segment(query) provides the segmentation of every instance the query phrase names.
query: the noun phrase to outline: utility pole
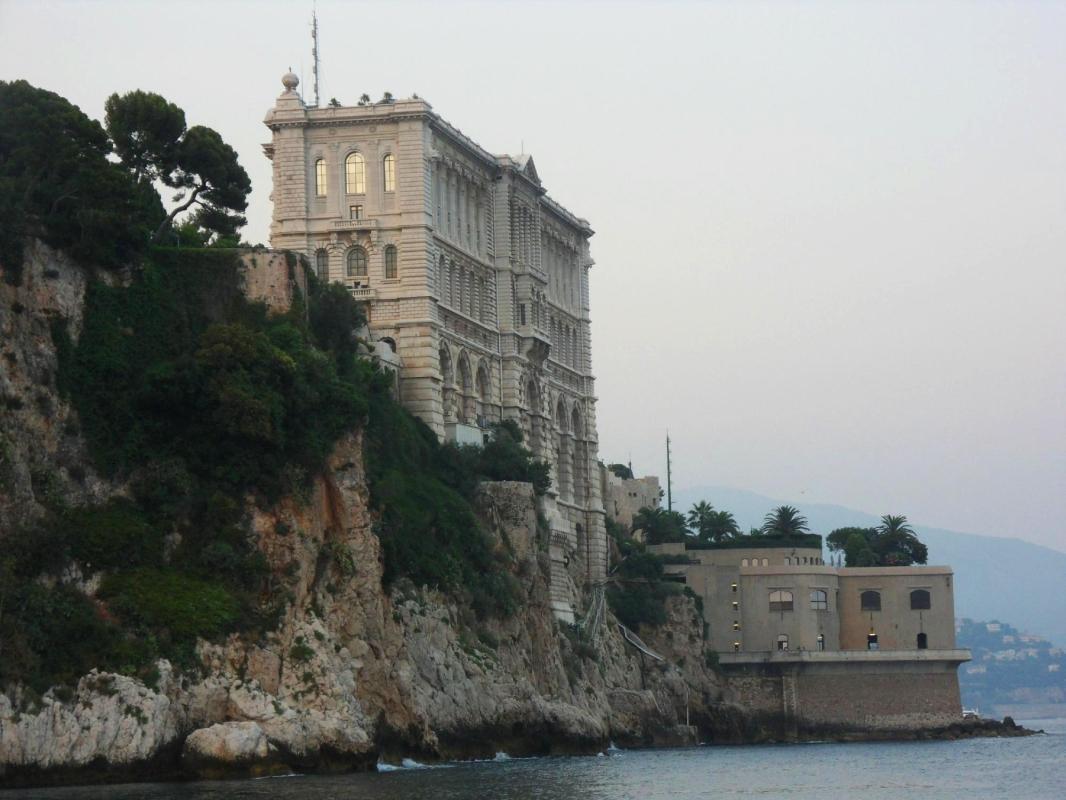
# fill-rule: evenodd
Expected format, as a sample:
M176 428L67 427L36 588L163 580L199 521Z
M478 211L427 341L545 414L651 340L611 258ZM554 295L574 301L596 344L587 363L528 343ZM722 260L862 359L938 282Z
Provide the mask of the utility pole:
M319 87L319 57L318 34L317 11L313 6L312 31L313 49L312 53L313 57L314 97L315 97L314 104L316 108L320 106Z
M666 441L667 471L667 489L668 511L672 511L672 487L671 464L670 438L667 432Z

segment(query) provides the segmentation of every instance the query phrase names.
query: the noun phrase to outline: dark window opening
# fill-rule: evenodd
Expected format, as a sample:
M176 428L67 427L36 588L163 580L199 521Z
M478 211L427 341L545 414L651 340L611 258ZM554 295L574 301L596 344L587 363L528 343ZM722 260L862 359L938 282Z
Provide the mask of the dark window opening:
M923 632L917 635L917 649L923 650L928 648L927 634Z
M865 591L860 594L861 610L866 611L881 611L881 596L879 592L875 591Z
M930 592L926 590L920 589L911 591L910 596L910 606L912 610L927 610L931 609L931 599Z

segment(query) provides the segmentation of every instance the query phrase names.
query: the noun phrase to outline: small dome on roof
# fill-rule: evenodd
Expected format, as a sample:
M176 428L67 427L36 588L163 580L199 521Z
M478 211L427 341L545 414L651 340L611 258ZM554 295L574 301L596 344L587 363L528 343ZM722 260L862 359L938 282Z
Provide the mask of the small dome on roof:
M294 91L299 84L299 79L297 75L293 73L291 70L282 77L282 82L287 91Z

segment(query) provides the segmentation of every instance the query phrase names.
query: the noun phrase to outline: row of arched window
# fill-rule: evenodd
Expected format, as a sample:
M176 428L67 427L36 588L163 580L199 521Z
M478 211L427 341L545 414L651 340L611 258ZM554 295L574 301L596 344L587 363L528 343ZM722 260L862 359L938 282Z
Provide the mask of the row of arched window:
M792 591L783 590L772 590L769 594L769 611L774 612L792 611L794 607L794 596ZM881 611L881 595L879 591L867 590L860 593L860 606L862 611ZM912 610L931 610L931 598L929 590L917 589L910 592L910 606ZM824 611L828 610L828 591L821 589L812 589L809 595L810 609Z
M364 278L368 276L368 266L369 260L367 250L358 244L348 249L345 256L346 274L347 278ZM389 244L384 249L384 275L386 279L394 279L398 277L398 251L396 246ZM315 257L316 273L320 280L329 281L329 254L325 248L316 250Z
M910 592L910 606L911 610L931 610L931 595L929 591L924 589L915 589ZM862 611L881 611L881 596L880 592L872 590L867 590L860 593L860 605Z
M366 163L363 155L358 152L352 152L345 158L345 189L347 195L366 194ZM314 165L315 185L315 194L319 197L327 196L329 187L328 166L325 158L317 158ZM395 157L391 154L386 154L382 160L382 187L385 192L393 192L395 188Z

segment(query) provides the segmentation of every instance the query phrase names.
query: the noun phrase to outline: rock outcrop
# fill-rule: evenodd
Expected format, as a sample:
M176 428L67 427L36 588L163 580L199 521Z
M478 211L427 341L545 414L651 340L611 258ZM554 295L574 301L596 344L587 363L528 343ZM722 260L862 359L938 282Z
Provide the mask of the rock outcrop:
M697 721L715 731L716 678L705 664L699 614L687 596L670 600L670 623L648 640L666 659L649 659L624 641L609 614L582 629L556 622L549 603L550 559L537 523L537 501L529 484L485 484L477 503L482 522L511 562L523 599L517 614L501 619L480 620L448 596L401 582L385 590L381 552L368 492L360 430L340 440L308 497L288 497L266 509L248 501L247 530L267 562L277 595L287 598L277 626L266 635L199 644L200 669L179 673L162 660L153 686L123 675L92 672L71 689L55 688L41 697L20 686L0 695L0 785L69 780L111 780L122 777L252 775L281 770L369 768L380 759L486 757L502 750L513 754L593 752L609 745L693 742ZM39 515L43 492L59 492L72 504L97 502L125 492L95 474L78 430L76 414L57 391L52 320L65 319L74 338L80 327L86 281L80 269L43 246L34 245L18 288L0 283L0 327L3 337L0 389L5 405L0 432L0 542Z

